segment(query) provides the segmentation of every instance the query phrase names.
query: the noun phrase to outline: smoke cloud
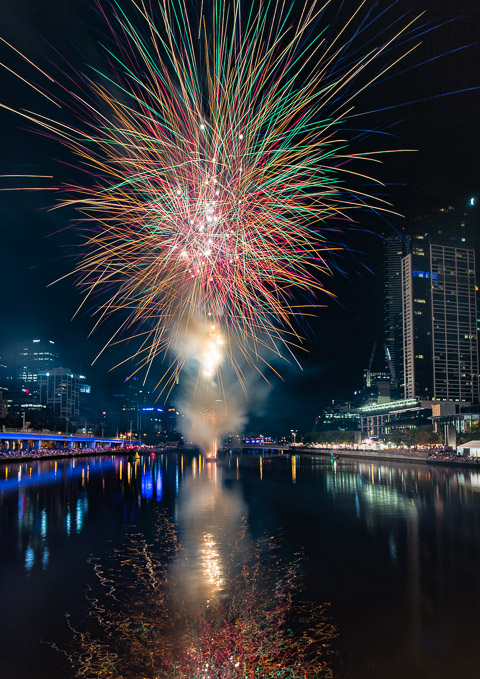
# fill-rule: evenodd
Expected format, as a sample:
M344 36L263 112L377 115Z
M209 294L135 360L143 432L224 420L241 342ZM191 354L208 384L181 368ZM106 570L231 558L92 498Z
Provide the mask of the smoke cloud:
M221 328L214 321L190 320L175 348L177 356L183 366L179 381L177 400L177 408L183 414L182 432L186 439L197 445L206 456L215 456L218 444L228 434L242 434L248 418L248 411L264 400L270 388L255 369L247 364L242 365L236 356L237 369L241 369L243 387L229 357L231 350L228 340L223 334Z

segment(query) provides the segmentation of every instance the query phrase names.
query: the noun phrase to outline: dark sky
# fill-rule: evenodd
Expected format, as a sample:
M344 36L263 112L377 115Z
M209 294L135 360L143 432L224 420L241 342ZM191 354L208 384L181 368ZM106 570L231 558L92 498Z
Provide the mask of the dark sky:
M304 368L302 373L292 367L283 370L285 382L274 381L266 412L266 427L283 428L287 413L292 425L308 431L318 408L332 399L348 398L359 385L375 339L381 340L382 327L381 268L381 234L404 227L413 215L441 205L458 203L468 195L480 194L479 179L480 137L479 130L480 91L475 91L434 98L438 95L480 86L480 6L478 0L399 0L393 12L417 14L426 9L425 20L440 27L427 35L413 57L396 70L397 74L359 99L357 111L394 108L351 121L360 129L388 130L391 136L386 143L373 136L375 147L419 149L416 153L390 155L375 173L388 185L382 192L406 218L391 218L387 223L374 215L359 218L359 231L348 230L340 237L349 249L341 263L346 275L336 275L327 284L339 301L324 300L328 305L305 330L309 354L298 355ZM107 392L125 373L107 374L116 359L115 351L109 353L93 368L88 367L106 339L107 329L87 338L92 322L86 315L70 321L80 300L69 280L47 288L48 284L71 269L76 235L65 229L71 216L65 211L48 211L55 202L54 191L0 191L1 229L0 251L2 267L0 352L8 343L37 336L55 339L69 368L86 373L99 391ZM84 0L0 0L0 34L40 66L50 69L48 61L56 61L54 47L77 66L84 62L101 64L101 54L96 42L101 25L91 5ZM55 177L43 185L53 185L71 178L68 154L55 143L23 129L23 123L12 113L0 110L1 174L51 174ZM25 85L3 70L0 101L13 108L28 107L42 111L42 101ZM0 60L17 69L19 62L7 47L0 47ZM21 74L36 81L33 68L22 66ZM343 2L345 12L359 3ZM410 68L441 55L446 55L416 68ZM359 148L371 148L369 138ZM12 186L0 178L0 188ZM42 185L38 180L32 180L32 186ZM378 5L384 8L389 4L386 0Z

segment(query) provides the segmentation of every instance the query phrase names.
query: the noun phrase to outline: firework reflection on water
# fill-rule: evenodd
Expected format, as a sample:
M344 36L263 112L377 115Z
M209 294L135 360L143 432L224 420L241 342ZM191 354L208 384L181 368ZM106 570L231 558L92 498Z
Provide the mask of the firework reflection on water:
M125 544L102 563L92 558L99 585L88 592L90 612L81 629L72 624L72 647L64 651L72 664L75 677L130 679L201 679L269 679L275 675L287 679L321 679L333 676L330 664L332 660L331 639L336 635L323 605L307 606L300 602L300 562L281 559L277 541L270 537L253 541L249 534L244 502L238 489L226 484L218 464L195 458L196 475L185 473L180 489L174 524L159 504L151 505L157 519L153 535L146 536L127 527Z
M226 493L223 483L223 470L221 466L203 458L203 465L198 465L199 473L194 477L186 478L179 494L176 512L176 518L182 550L180 557L173 566L170 575L176 587L189 608L196 609L213 600L225 588L225 563L231 568L232 554L241 535L242 547L245 557L249 548L249 542L244 529L244 519L246 507L238 488L230 488Z

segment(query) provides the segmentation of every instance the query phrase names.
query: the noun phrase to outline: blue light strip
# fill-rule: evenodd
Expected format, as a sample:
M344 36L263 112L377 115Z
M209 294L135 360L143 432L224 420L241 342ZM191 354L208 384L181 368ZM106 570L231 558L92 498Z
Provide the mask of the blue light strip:
M35 441L53 441L76 442L88 442L92 443L96 442L109 443L122 443L123 439L111 439L92 437L84 437L64 435L46 434L36 434L13 432L0 432L0 440L16 441L20 440ZM132 440L132 443L137 443L136 441Z

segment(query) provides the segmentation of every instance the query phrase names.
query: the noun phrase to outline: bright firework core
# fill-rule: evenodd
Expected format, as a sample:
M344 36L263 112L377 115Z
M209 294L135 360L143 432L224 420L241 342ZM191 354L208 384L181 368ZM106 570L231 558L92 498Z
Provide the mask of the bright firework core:
M213 378L223 359L223 353L222 349L224 341L216 325L211 325L208 329L208 334L200 353L200 360L202 373L205 378Z
M183 261L186 271L192 279L196 279L201 287L214 287L218 281L217 277L231 276L231 270L239 258L239 244L234 231L240 217L241 198L236 197L241 189L239 185L242 169L240 164L238 171L231 156L220 161L215 154L210 160L208 151L203 146L203 133L198 140L197 160L191 160L190 166L184 169L192 174L185 177L185 186L178 187L170 196L172 204L171 215L179 214L179 218L172 230L172 250L179 251L178 257ZM217 140L223 148L233 150L234 155L241 157L242 149L230 139ZM239 135L238 142L242 140L244 135ZM205 124L199 127L204 130ZM161 215L164 223L165 215ZM233 130L231 136L236 135Z

